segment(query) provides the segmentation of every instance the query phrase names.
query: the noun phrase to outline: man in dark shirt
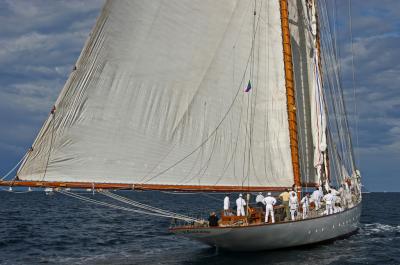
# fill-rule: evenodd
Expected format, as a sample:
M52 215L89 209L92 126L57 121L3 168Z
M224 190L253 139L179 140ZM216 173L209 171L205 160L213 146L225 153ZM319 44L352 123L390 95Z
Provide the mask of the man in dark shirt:
M216 216L215 212L211 212L211 213L208 220L209 220L209 226L212 227L218 226L218 222L219 218Z

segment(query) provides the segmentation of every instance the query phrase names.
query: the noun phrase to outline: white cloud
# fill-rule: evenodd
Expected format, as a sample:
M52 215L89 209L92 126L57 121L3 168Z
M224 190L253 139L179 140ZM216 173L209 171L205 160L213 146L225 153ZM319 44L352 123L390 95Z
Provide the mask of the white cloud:
M0 15L0 72L0 122L2 126L0 133L0 157L6 154L22 154L32 142L35 135L49 112L73 67L74 63L77 58L101 8L103 0L82 1L78 0L66 1L21 0L17 1L8 0L2 3L2 11Z

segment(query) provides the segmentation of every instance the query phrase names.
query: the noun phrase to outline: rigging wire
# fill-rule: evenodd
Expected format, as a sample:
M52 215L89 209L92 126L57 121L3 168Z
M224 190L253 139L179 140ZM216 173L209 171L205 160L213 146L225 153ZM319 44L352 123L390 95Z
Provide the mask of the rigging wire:
M189 217L186 217L182 215L175 214L171 212L170 214L166 213L167 211L165 213L161 211L159 212L152 212L148 210L141 210L129 208L112 204L96 200L74 193L63 190L55 190L58 192L64 195L78 199L87 202L103 206L106 206L115 209L131 212L154 216L160 217L171 218L182 220L188 222L204 222L201 220ZM129 201L128 199L126 203L130 202ZM149 208L153 208L150 205Z
M170 216L175 216L175 218L188 219L186 220L193 219L193 218L179 214L174 213L170 211L165 210L148 205L134 201L125 197L106 191L102 190L104 191L100 191L100 194L102 194L108 197L116 200L130 205L147 211L165 215Z
M5 175L0 179L2 181L7 178L10 174L16 170L16 169L22 162L26 157L28 153L26 153L16 165Z
M331 98L331 102L330 109L334 116L328 115L328 131L330 140L333 148L329 151L333 153L332 157L338 164L333 163L333 165L349 165L354 171L354 157L351 140L350 129L347 117L347 113L343 93L340 71L340 64L338 63L339 49L336 42L336 24L333 24L333 35L332 33L326 0L320 1L321 27L323 33L321 40L323 43L322 47L324 56L323 61L325 68L328 73L324 83L326 84L328 92ZM342 179L345 177L345 167L338 166L337 171ZM334 21L336 21L336 0L334 3L332 14ZM334 136L338 138L340 146L340 151L333 141ZM335 126L334 128L331 122L334 122ZM332 35L335 39L332 41ZM336 131L332 131L335 127Z
M325 43L322 47L325 55L324 58L325 67L328 73L326 76L328 76L326 85L329 87L328 92L331 93L331 98L333 99L332 108L334 115L334 119L340 143L342 147L343 156L346 149L346 142L342 139L346 137L343 135L345 126L343 126L344 111L341 104L340 104L343 99L340 92L335 90L340 90L341 86L337 67L337 62L334 51L334 45L333 45L331 29L329 21L329 17L326 11L326 2L321 2L321 4L325 4L325 8L321 8L326 12L321 12L322 27L327 32L326 36L321 40ZM328 130L330 131L332 128L332 121L328 111ZM333 100L337 98L340 100Z
M353 95L354 109L354 121L355 125L356 143L356 155L353 160L357 160L357 157L359 157L358 151L359 147L358 125L358 117L357 100L357 96L355 79L354 58L354 47L353 43L352 22L352 17L351 13L352 9L351 0L348 1L349 5L348 10L350 11L348 12L349 18L349 30L350 34L351 50L351 58L352 78Z

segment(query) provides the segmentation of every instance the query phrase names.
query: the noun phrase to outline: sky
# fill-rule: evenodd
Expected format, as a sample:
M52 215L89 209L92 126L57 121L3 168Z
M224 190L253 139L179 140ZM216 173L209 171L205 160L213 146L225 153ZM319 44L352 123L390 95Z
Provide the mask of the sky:
M66 1L40 0L0 0L0 160L0 177L7 173L21 158L30 146L43 123L70 73L91 30L102 6L104 0L70 0ZM352 85L351 54L348 8L349 0L319 0L336 3L338 20L338 44L341 52L340 61L342 66L343 84L348 100L347 104L352 125L357 165L360 169L366 189L373 191L400 191L400 178L398 172L400 160L400 63L400 0L352 0L352 24L354 59L357 115L354 115L354 101ZM354 117L358 117L358 129L356 134Z

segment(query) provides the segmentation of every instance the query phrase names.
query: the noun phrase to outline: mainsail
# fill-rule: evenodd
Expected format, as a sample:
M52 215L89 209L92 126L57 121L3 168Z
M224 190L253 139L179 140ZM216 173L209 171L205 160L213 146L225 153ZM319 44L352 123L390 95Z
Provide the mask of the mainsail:
M293 171L289 135L280 10L279 1L209 1L205 0L175 1L107 1L93 31L82 52L49 117L42 128L18 173L19 180L84 182L93 183L120 183L170 185L249 187L287 187L293 185ZM244 90L249 81L253 87L247 94Z

